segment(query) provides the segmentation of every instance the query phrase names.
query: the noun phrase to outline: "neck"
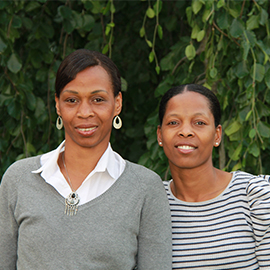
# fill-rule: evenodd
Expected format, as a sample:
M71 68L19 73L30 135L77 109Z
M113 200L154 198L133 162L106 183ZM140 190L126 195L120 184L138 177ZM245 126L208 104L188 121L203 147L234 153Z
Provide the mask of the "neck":
M75 148L71 146L66 142L65 146L64 157L66 168L65 170L60 154L58 160L58 164L62 173L67 180L69 175L72 185L73 190L77 190L88 175L93 171L97 164L99 160L106 150L108 146L104 145L104 148L98 147L81 147L79 146ZM68 174L67 176L66 169Z
M231 179L231 174L217 169L212 166L207 168L185 169L180 169L176 171L172 171L173 183L172 181L171 188L174 196L181 200L189 202L197 202L209 200L214 198L224 191Z

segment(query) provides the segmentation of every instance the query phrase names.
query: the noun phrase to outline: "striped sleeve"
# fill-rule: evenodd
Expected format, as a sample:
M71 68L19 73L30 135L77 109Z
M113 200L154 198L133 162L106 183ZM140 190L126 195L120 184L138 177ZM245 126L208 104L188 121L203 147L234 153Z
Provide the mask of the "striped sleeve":
M269 178L255 177L250 180L247 190L248 200L250 209L253 231L254 229L254 237L256 241L256 257L257 257L260 269L270 269L270 184L268 181Z

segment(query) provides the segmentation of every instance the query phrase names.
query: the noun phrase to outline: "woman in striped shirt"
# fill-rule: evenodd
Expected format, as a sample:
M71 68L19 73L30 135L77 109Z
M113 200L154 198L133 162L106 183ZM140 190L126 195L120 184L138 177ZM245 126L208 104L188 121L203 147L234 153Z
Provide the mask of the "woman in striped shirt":
M169 90L163 97L160 104L159 115L160 124L157 131L159 145L163 147L165 153L168 158L171 174L173 179L168 182L164 182L171 208L173 251L173 269L203 269L207 270L226 269L243 269L247 270L262 269L270 269L270 183L265 179L240 171L230 173L214 168L212 161L212 153L213 147L218 147L221 141L222 134L220 105L215 95L208 89L199 85L189 84L175 87Z

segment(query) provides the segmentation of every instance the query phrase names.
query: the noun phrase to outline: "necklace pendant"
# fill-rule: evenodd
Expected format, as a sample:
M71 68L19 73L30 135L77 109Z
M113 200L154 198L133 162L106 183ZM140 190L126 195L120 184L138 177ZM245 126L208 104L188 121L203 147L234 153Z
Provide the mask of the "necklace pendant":
M75 192L71 192L65 200L65 214L71 216L76 215L78 209L78 205L80 200L78 194Z

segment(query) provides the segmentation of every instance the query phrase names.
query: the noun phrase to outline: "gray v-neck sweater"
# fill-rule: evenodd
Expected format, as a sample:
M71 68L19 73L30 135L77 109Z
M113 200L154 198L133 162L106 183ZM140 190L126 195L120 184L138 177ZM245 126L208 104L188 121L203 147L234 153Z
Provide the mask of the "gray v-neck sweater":
M58 270L64 269L125 270L133 269L137 263L138 270L171 270L171 222L169 206L164 187L159 176L144 167L127 161L125 170L116 182L104 193L92 201L78 207L77 215L73 216L64 215L65 203L64 198L38 174L30 173L40 167L39 156L18 161L11 165L3 177L0 187L0 269L23 269L32 270L41 269L45 270L49 269Z

